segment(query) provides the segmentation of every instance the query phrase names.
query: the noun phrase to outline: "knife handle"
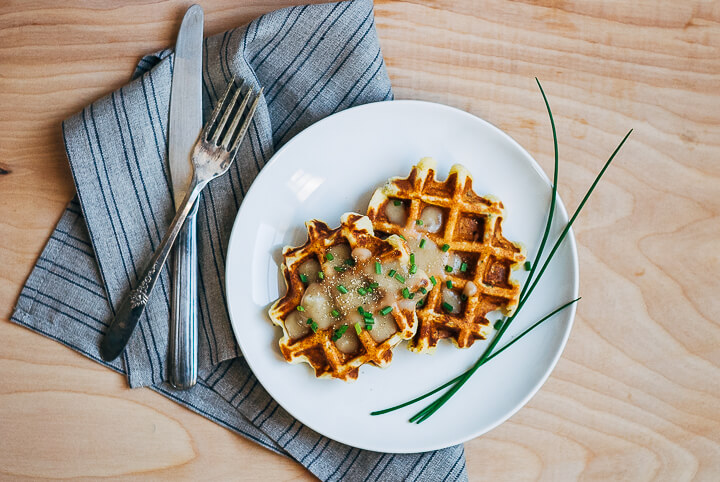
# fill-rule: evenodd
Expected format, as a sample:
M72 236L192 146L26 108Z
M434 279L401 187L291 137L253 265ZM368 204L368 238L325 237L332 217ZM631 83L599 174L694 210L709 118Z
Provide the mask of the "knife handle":
M180 390L188 389L196 384L197 376L197 270L198 266L197 255L196 217L199 200L194 206L178 236L173 253L174 262L172 266L172 284L171 317L169 351L170 356L169 371L169 380L172 386Z
M168 230L148 263L147 267L138 281L136 286L124 297L115 313L115 317L108 328L99 346L100 356L106 361L113 361L123 352L140 318L144 312L154 286L164 266L171 249L188 215L195 207L195 203L208 181L204 180L200 181L194 176L191 185L173 219Z

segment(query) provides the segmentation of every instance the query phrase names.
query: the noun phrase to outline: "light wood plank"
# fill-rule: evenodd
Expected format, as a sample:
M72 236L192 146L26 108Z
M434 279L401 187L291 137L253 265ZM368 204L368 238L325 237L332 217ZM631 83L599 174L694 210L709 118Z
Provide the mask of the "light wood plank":
M459 107L489 120L517 139L548 171L552 165L552 142L544 107L532 77L543 81L557 120L561 156L560 192L569 208L576 206L598 169L628 128L636 130L576 225L581 267L581 304L569 344L553 375L530 403L501 427L465 445L471 479L717 480L720 475L720 282L720 89L720 4L716 1L502 1L442 0L423 2L387 1L376 2L377 29L397 98L426 99ZM275 455L148 390L127 390L124 379L58 344L8 322L18 293L73 190L62 144L59 122L90 102L125 83L140 55L171 45L187 2L111 2L106 0L57 2L35 0L0 4L0 375L0 475L7 477L95 477L105 475L293 480L311 478L300 465ZM292 1L204 1L207 34L219 33Z

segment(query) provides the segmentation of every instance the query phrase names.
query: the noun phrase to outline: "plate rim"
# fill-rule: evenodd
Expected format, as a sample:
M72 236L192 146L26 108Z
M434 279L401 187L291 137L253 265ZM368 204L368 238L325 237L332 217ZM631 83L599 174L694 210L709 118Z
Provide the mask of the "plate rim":
M246 206L245 200L257 187L260 178L269 166L276 163L286 149L290 147L297 138L311 130L321 129L325 123L333 121L337 117L344 116L351 112L395 105L419 105L424 107L442 109L484 124L516 147L528 159L530 165L551 188L552 183L546 173L531 154L509 134L492 123L474 114L446 104L414 99L373 102L351 107L329 115L310 125L298 133L273 154L271 158L261 169L246 192L233 222L231 233L228 239L225 268L225 288L228 316L236 342L251 371L273 400L298 421L322 436L340 443L363 450L401 454L418 453L443 449L463 443L490 432L505 422L521 410L538 392L546 382L555 369L565 349L575 321L577 302L569 306L567 326L558 345L557 350L542 376L538 378L526 395L502 417L498 418L494 423L481 427L467 435L460 436L453 440L430 445L420 450L406 450L396 447L391 451L358 443L343 437L331 437L281 403L256 373L250 358L245 355L236 323L233 319L231 306L232 298L228 296L229 269L231 265L233 240L237 235L238 221ZM579 276L579 261L574 231L571 226L563 243L570 249L570 260L573 278L572 291L574 298L578 298L580 281ZM560 222L567 222L570 217L558 192L556 198L556 215L560 215Z

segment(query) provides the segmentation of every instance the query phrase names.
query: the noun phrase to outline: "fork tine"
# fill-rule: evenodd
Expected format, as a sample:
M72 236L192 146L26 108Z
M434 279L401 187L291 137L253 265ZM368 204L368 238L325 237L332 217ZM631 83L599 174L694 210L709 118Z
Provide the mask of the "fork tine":
M217 103L212 113L210 118L203 129L202 134L202 139L208 140L210 132L215 124L217 118L221 111L227 97L236 81L236 77L233 77L229 83L224 93Z
M233 136L238 125L252 93L254 89L250 88L244 97L231 124L222 140L222 145L226 150L230 150L229 148L230 142ZM228 114L233 109L229 108L228 110Z
M259 101L263 94L265 88L261 88L250 107L246 117L240 129L237 137L230 150L231 152L236 151L244 138L246 134L246 132L253 117Z
M232 98L224 109L223 114L215 130L210 141L216 145L219 145L218 141L223 131L231 113L236 103L240 93L240 89L237 89L234 94Z

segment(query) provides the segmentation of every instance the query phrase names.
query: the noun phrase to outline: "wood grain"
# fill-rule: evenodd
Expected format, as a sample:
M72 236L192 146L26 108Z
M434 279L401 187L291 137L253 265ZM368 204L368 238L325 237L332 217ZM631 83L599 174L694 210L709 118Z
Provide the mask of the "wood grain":
M376 2L377 28L397 97L443 102L477 114L505 130L529 150L547 171L552 167L552 144L544 107L532 77L541 78L556 116L561 152L560 192L567 206L574 208L611 150L631 126L635 132L575 226L581 266L581 304L568 346L551 378L527 406L499 428L465 445L471 479L520 480L718 480L720 473L720 183L720 3L716 1L500 1L446 0L428 2ZM16 478L125 476L291 480L311 478L300 465L275 455L148 390L127 390L124 379L62 346L7 322L20 289L73 190L59 129L60 121L95 99L125 83L140 55L171 45L187 2L68 1L62 9L48 0L0 3L0 360L0 476ZM217 33L292 2L205 0L207 34Z

